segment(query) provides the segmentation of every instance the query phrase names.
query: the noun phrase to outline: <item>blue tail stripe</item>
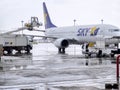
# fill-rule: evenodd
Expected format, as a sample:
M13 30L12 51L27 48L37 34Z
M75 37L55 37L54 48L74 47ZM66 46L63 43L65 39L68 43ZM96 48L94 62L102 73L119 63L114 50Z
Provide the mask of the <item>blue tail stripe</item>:
M45 28L45 29L53 27L57 27L51 22L51 20L49 16L49 12L48 14L47 8L45 2L43 2L43 6L44 16Z

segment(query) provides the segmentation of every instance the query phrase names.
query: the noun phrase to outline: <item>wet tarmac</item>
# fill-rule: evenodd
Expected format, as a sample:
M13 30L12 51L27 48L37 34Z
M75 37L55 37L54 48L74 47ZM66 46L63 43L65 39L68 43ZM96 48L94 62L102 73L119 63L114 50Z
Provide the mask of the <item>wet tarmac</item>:
M115 60L111 58L94 58L96 57L87 58L82 55L82 51L80 46L78 45L72 45L68 48L66 50L66 54L58 54L57 48L52 44L50 43L41 43L33 46L33 51L32 49L31 54L21 54L15 53L12 55L3 56L1 61L0 64L0 90L21 90L24 88L28 88L32 90L48 90L48 88L51 90L104 90L105 86L105 83L115 83L116 81L116 65L111 62Z

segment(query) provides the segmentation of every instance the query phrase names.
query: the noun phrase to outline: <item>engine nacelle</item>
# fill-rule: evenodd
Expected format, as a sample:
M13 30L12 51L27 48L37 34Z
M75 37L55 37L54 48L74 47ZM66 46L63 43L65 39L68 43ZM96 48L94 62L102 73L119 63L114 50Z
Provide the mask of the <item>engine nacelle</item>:
M54 45L59 48L66 48L70 45L69 44L68 40L67 40L63 38L59 38L61 39L56 39L56 41L54 41Z

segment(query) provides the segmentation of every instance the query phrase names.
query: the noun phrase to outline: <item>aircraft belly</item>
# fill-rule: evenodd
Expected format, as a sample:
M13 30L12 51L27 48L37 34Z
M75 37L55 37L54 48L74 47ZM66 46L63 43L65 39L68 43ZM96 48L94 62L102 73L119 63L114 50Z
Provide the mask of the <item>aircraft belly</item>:
M99 38L91 37L79 37L77 40L80 42L87 42L85 43L93 42L97 42L95 41L100 39Z
M114 38L106 38L106 39L99 37L101 38L97 37L80 37L76 40L80 42L78 43L86 43L84 42L88 43L91 42L96 43L98 41L105 41L105 43L106 45L111 44L120 43L120 39Z
M111 44L120 43L120 39L112 38L114 39L106 39L105 42L107 44Z

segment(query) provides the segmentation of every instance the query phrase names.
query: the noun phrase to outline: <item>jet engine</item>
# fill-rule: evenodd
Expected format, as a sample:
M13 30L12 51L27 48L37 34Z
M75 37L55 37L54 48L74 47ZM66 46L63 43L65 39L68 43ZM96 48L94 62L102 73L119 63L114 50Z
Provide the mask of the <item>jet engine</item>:
M59 48L67 48L69 45L69 41L63 38L59 38L61 39L57 39L54 41L54 45Z

